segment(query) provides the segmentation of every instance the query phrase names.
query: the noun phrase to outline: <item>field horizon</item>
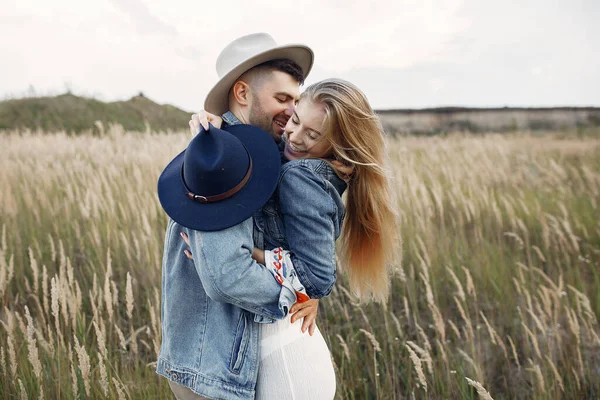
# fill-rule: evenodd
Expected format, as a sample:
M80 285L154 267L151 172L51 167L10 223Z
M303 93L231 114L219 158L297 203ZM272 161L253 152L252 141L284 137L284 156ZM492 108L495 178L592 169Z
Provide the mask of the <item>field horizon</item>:
M120 125L127 131L154 132L176 132L186 127L191 114L200 110L187 111L169 104L162 104L148 97L141 92L126 100L106 101L67 92L56 96L35 96L7 99L0 102L0 134L10 131L49 133L65 132L75 134L90 132L97 134L111 125ZM395 108L374 110L380 117L387 132L391 134L432 135L446 134L460 131L473 133L500 132L512 133L526 131L573 131L580 135L600 131L600 107L588 106L520 107L505 106L501 107L472 107L446 106L423 108Z

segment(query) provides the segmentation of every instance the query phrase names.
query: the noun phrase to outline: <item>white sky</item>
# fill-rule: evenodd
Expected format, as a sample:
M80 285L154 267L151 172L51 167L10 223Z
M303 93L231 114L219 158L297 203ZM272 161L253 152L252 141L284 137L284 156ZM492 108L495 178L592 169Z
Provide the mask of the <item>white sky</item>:
M271 0L190 0L0 0L0 97L23 97L33 86L37 95L58 94L69 88L76 94L96 97L106 101L129 98L141 91L156 102L173 104L191 112L201 108L206 94L216 81L215 60L221 49L234 38L257 31L269 32L280 43L304 43L315 51L315 65L307 83L330 77L340 77L351 81L364 90L375 108L422 107L449 105L484 106L505 106L600 105L600 1L596 0L436 0L359 1L345 0L293 0L286 2Z

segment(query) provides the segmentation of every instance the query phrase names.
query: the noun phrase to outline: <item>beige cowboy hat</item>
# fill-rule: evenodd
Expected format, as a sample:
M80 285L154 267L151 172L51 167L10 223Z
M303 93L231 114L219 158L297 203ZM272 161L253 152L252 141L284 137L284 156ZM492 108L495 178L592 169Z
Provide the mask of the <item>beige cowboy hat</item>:
M306 79L313 65L314 54L311 49L305 45L297 44L278 46L274 39L267 33L256 33L241 37L228 44L217 58L216 67L219 80L206 96L204 107L206 111L219 115L229 110L229 91L236 80L246 71L264 62L277 59L288 59L298 64L302 70Z

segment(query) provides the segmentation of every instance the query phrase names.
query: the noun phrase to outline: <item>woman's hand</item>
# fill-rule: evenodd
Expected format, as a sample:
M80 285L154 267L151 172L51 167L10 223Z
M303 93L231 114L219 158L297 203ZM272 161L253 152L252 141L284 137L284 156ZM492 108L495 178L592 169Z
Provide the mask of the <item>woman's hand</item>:
M204 110L202 110L196 114L193 114L189 122L190 130L191 134L194 136L200 132L200 126L202 126L205 130L209 131L209 123L211 123L214 127L219 128L221 127L223 121L221 117L215 115L208 112Z
M304 318L301 329L303 333L308 330L309 335L312 336L316 327L316 318L318 311L319 299L310 299L306 301L301 303L296 303L291 307L290 312L292 315L291 319L291 323L293 323L299 319Z

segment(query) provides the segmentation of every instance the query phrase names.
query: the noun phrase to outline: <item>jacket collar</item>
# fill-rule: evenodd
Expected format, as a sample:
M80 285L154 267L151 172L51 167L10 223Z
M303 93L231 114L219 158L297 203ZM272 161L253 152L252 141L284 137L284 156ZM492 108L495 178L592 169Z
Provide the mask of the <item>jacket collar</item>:
M238 125L243 123L230 111L227 111L226 113L222 115L223 121L228 125Z

